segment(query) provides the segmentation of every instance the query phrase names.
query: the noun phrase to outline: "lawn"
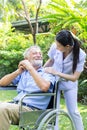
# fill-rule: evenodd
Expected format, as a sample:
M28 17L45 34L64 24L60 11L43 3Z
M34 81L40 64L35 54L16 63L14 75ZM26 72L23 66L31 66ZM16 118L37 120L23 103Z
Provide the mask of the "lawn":
M2 89L0 92L0 102L5 101L6 102L11 100L17 93L15 91L11 90L3 91ZM83 130L87 130L87 106L85 105L81 105L83 104L78 103L79 110L82 116L84 124L85 129ZM61 108L65 110L66 110L65 105L64 99L61 99ZM11 125L10 130L17 130L20 129L16 126L12 126Z
M1 90L0 93L0 102L4 101L7 102L12 101L10 100L14 98L13 97L17 94L15 90L6 90L8 91L4 90ZM16 126L12 126L11 125L10 130L18 130L20 129Z

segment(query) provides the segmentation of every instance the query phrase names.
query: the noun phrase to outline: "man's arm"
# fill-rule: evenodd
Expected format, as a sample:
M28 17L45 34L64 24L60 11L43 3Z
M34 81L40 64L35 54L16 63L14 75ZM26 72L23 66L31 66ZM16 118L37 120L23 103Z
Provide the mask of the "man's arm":
M23 69L20 65L20 68L13 72L4 76L4 77L0 79L0 86L6 86L10 84L14 78L15 78L20 74L22 73Z
M40 76L39 74L36 70L31 64L28 60L24 60L20 62L19 67L21 65L25 66L23 67L27 69L25 70L28 70L31 75L39 88L43 91L45 92L48 91L48 90L50 86L50 81L45 80L42 76L41 78L41 74Z
M32 67L33 68L29 69L29 71L35 81L38 86L42 91L47 92L50 86L50 81L48 81L41 77L41 75L39 75L37 71Z

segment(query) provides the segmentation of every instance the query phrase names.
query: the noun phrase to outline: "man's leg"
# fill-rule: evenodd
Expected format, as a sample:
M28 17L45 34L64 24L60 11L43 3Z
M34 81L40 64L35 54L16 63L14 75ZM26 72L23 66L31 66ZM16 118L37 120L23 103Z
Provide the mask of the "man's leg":
M11 124L18 125L19 123L19 105L18 104L8 103L0 103L0 130L9 130L9 128ZM32 110L27 107L23 107L24 110L28 111Z

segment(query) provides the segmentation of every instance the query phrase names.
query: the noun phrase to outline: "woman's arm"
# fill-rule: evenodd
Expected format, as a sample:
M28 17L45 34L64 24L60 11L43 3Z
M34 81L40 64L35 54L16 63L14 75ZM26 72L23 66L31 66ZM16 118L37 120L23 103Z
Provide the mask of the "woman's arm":
M80 72L74 72L74 74L70 75L71 74L66 74L59 72L57 72L56 75L58 75L58 76L67 80L70 80L74 82L79 79L79 78L81 74Z
M51 67L53 65L54 61L53 59L48 59L48 60L44 65L44 67Z
M79 79L79 78L81 74L81 72L77 72L77 71L73 73L75 74L69 75L71 74L66 74L59 72L55 71L52 67L49 67L44 70L48 73L50 73L54 75L58 76L67 80L70 80L74 82Z

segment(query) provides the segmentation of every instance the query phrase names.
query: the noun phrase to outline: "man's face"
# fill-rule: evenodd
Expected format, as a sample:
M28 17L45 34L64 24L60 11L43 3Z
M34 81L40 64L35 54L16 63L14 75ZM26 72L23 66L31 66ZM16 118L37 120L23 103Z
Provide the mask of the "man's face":
M33 48L32 50L31 48L28 59L32 64L34 67L41 67L43 63L42 57L42 53L40 49L38 48Z

